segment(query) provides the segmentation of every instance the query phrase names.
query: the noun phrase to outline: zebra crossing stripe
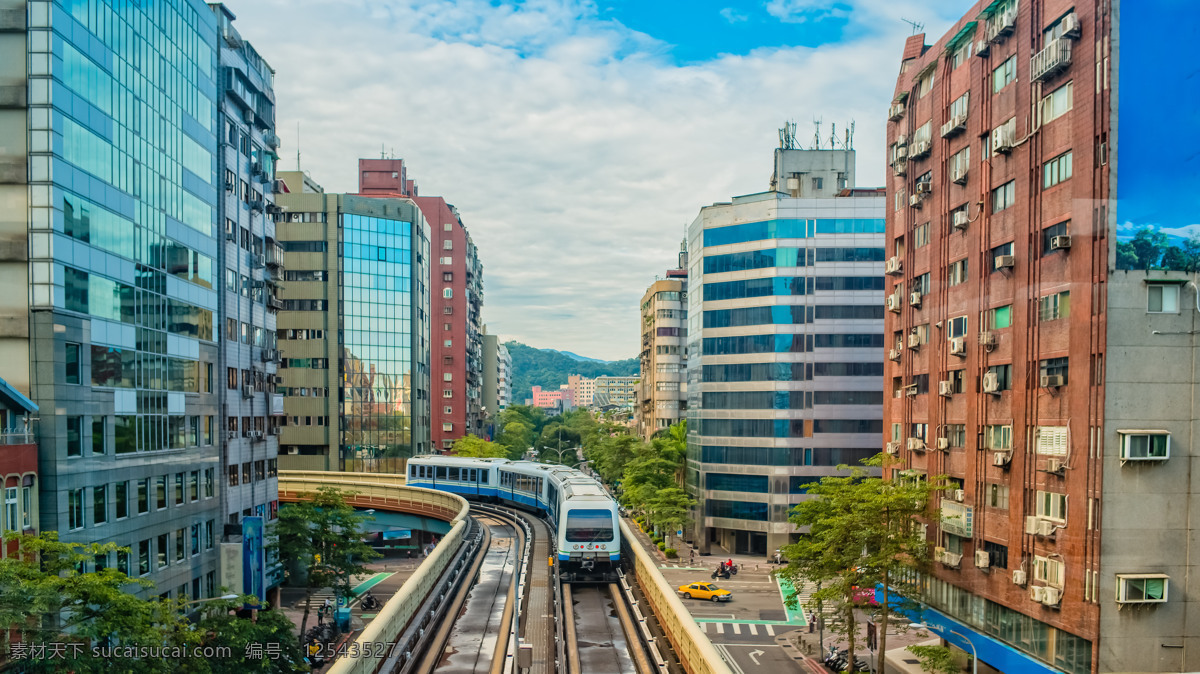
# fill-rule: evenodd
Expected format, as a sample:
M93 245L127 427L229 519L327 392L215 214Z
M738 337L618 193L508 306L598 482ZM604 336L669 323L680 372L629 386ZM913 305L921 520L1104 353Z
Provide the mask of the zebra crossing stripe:
M733 630L734 634L736 635L740 635L741 633L740 627L739 623L731 623Z
M768 636L775 636L775 632L772 625L766 625L765 628Z
M707 624L709 623L699 623L699 626L702 632L707 633Z
M753 635L757 636L757 630L756 625L752 624L749 624L749 626L750 634Z
M724 634L724 624L722 623L715 623L716 625L718 635L719 634Z

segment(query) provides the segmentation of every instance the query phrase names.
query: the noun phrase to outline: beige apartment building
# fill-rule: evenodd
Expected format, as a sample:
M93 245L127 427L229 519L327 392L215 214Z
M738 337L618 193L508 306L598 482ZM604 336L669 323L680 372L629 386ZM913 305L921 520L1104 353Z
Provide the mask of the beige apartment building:
M647 441L656 433L669 427L683 418L686 408L686 364L687 274L686 267L667 271L667 278L657 280L649 286L641 301L641 337L640 366L642 375L638 388L637 428L640 435Z

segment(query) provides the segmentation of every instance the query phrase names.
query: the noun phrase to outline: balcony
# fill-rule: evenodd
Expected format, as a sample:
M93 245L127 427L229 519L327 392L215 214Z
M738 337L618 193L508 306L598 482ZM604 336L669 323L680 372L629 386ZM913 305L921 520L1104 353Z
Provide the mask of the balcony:
M1044 48L1032 57L1030 66L1031 78L1035 81L1041 81L1047 79L1068 67L1071 63L1071 40L1061 37L1053 40Z

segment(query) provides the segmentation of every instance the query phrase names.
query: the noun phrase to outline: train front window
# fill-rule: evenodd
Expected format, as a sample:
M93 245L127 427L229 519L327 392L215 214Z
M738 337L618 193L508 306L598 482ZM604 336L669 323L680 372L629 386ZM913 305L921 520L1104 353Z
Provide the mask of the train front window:
M568 542L582 542L609 541L613 539L613 518L610 511L597 509L574 509L567 512L565 537Z

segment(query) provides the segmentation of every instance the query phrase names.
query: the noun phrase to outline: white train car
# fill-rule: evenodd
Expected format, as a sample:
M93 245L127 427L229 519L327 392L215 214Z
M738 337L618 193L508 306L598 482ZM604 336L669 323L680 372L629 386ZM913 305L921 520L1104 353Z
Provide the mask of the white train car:
M447 456L425 456L409 459L407 481L408 486L430 488L456 493L468 499L502 503L522 507L545 517L551 528L561 578L565 581L607 581L615 579L615 572L620 563L620 536L617 505L597 481L577 470L563 466L502 459L478 459Z

